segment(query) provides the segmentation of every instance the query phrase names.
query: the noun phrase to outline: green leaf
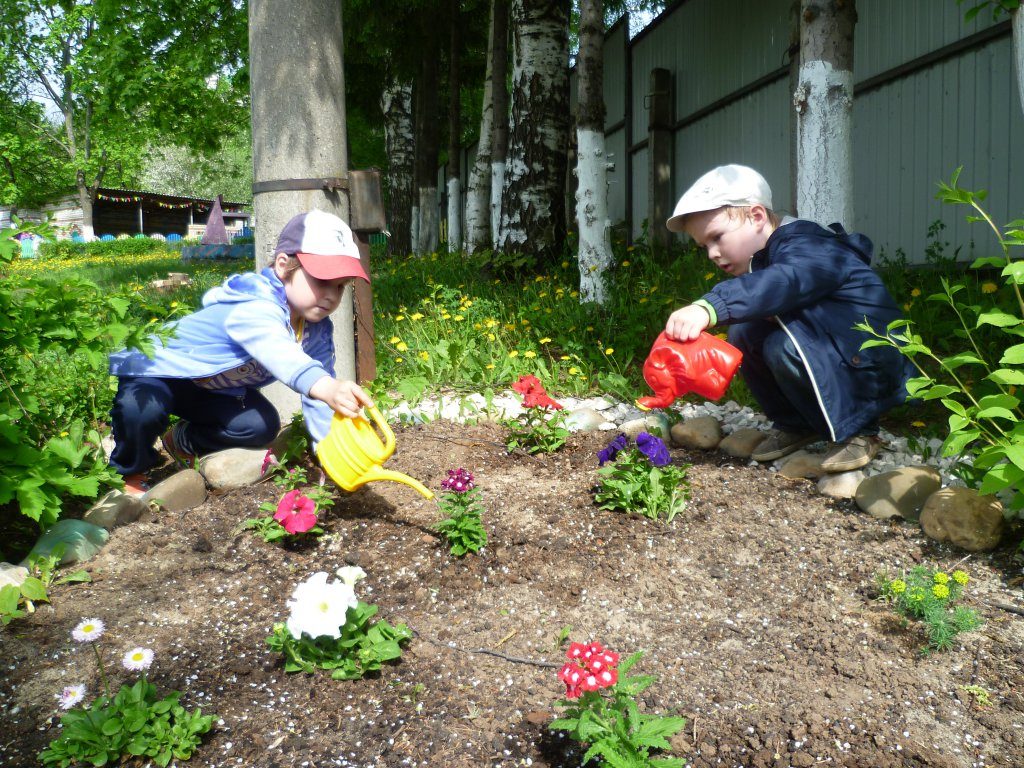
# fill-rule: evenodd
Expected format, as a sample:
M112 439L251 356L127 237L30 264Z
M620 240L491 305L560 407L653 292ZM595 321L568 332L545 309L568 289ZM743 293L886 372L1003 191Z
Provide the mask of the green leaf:
M1004 419L1012 421L1016 421L1017 417L1013 412L1005 408L995 406L988 408L982 408L977 414L977 418L998 419Z
M27 599L38 602L47 600L47 593L45 585L37 578L33 577L29 577L24 580L20 587L21 594Z
M975 364L984 364L983 360L972 353L966 352L961 352L942 359L943 366L950 370L954 370L964 365Z
M1004 365L1013 365L1024 364L1024 344L1018 344L1010 347L1005 350L999 362Z
M1024 371L1006 368L1002 368L994 371L985 378L997 383L1004 385L1024 385Z
M979 492L983 495L990 495L1014 485L1024 479L1024 469L1010 463L994 467L986 473L979 488Z
M1024 445L1017 443L1005 447L1005 456L1016 466L1024 471Z
M1009 394L994 394L980 398L978 404L980 408L984 408L997 407L1007 409L1016 409L1020 404L1019 398Z
M1010 314L996 310L979 314L976 327L980 327L983 325L992 325L998 327L1008 327L1020 325L1021 321L1020 318Z

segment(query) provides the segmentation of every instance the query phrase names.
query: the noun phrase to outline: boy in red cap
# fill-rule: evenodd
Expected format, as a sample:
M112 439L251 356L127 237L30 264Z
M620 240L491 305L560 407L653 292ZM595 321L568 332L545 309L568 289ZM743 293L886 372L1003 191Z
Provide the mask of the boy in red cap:
M695 182L679 201L666 226L672 231L686 232L717 266L735 278L715 285L706 295L669 315L665 331L670 338L682 341L694 340L705 327L729 324L728 340L744 353L740 373L775 428L750 456L757 461L775 460L817 440L826 439L836 443L822 462L824 472L848 471L865 466L878 451L878 416L907 397L906 381L912 374L911 362L891 346L860 348L869 335L853 327L866 320L879 333L902 315L879 277L870 267L872 244L864 235L846 233L838 223L826 228L810 221L779 217L772 209L771 189L761 174L743 165L727 165L713 169Z
M197 456L233 447L262 447L269 444L281 429L276 408L257 390L277 379L300 394L307 428L316 442L326 437L334 411L353 418L373 400L354 382L334 377L335 352L330 314L338 307L345 285L356 278L368 281L351 230L340 218L316 209L290 219L279 235L273 263L261 271L234 275L204 295L201 309L175 322L170 339L150 338L155 350L151 358L135 348L111 355L110 372L119 379L111 415L115 445L110 464L125 477L127 493L143 493L146 471L161 461L153 443L160 434L166 452L181 465L191 466ZM168 430L171 414L180 420Z

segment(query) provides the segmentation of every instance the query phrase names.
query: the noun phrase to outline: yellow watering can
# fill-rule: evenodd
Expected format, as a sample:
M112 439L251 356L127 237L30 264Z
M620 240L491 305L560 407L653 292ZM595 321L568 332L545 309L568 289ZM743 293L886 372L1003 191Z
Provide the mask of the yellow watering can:
M350 492L369 482L387 480L402 483L416 490L428 500L435 495L418 481L402 473L383 469L382 464L393 454L396 444L395 435L376 407L370 406L365 409L374 423L363 417L351 418L335 413L329 433L317 446L317 455L323 467L338 486Z

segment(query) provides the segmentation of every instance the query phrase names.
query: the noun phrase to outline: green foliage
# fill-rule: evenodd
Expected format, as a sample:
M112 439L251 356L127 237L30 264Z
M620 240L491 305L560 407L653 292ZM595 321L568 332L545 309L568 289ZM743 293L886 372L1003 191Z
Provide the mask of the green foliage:
M479 489L472 488L463 492L447 492L443 494L439 504L441 511L447 516L434 525L434 530L444 536L450 547L451 554L457 557L461 557L470 552L475 553L487 545L487 535L482 523L482 508L479 503Z
M654 520L662 519L670 523L685 507L690 494L687 476L688 465L676 465L670 464L660 467L652 465L647 456L637 449L631 448L618 453L614 463L599 469L600 483L595 495L595 501L601 509L635 512Z
M149 238L136 238L132 237L105 241L99 240L79 243L68 240L52 240L43 242L39 248L39 258L65 260L79 258L85 256L115 257L148 255L163 251L170 254L174 252L173 247L162 241Z
M957 4L961 5L965 2L974 2L974 5L967 10L964 17L965 21L970 22L983 10L988 6L991 6L993 20L995 20L1002 14L1009 16L1020 7L1021 0L957 0Z
M510 431L506 444L508 451L523 450L530 454L549 453L556 452L564 446L569 434L564 425L568 414L563 410L550 410L546 408L533 407L525 409L524 420L510 419L502 423Z
M906 619L913 619L922 622L929 642L921 651L949 650L958 634L976 629L983 623L973 610L957 605L969 580L968 573L957 569L951 574L921 566L916 566L902 578L889 579L880 576L878 580L882 597L890 602L894 609Z
M247 530L251 531L268 543L275 543L280 541L293 539L305 536L318 537L324 534L324 530L318 524L308 530L298 534L289 534L279 522L275 520L273 514L276 510L276 506L266 501L260 505L260 510L272 513L265 516L254 518L248 518L240 525L240 530Z
M143 677L133 685L124 684L112 699L100 695L88 709L72 709L61 717L61 736L53 741L39 756L44 765L62 768L84 764L100 766L117 762L130 757L148 758L163 768L173 760L188 760L199 745L201 735L211 730L214 715L202 715L200 708L190 712L179 704L180 693L176 692L158 700L155 686Z
M560 702L564 709L562 716L548 724L551 730L567 732L574 740L590 745L583 759L583 764L597 758L600 765L610 768L683 768L685 761L677 758L650 757L651 750L670 750L668 738L681 730L686 724L685 718L641 713L635 699L655 681L653 675L628 676L629 671L643 655L638 651L618 666L619 677L614 686L602 690L586 691L577 699L567 699Z
M11 621L34 611L34 604L40 602L49 602L49 591L52 586L68 583L86 582L92 579L85 570L79 570L59 578L56 577L56 568L61 556L53 555L30 555L28 567L29 575L19 587L9 584L0 588L0 623L7 626Z
M971 301L964 281L941 279L942 290L927 298L944 306L959 327L954 337L960 346L949 354L938 354L915 329L914 321L905 318L891 323L883 335L864 324L856 326L873 336L863 346L893 345L913 361L921 375L908 381L908 393L927 402L936 401L948 412L948 434L941 449L944 456L974 453L967 475L982 494L1012 491L1009 507L1014 510L1024 509L1024 426L1020 399L1015 392L1024 382L1024 344L1017 343L1024 334L1024 302L1020 286L1024 281L1024 262L1012 258L1010 248L1024 246L1024 219L1011 222L1001 231L980 205L986 194L957 187L959 168L948 184L943 183L937 196L946 203L968 205L977 213L968 219L989 224L1003 255L978 259L971 265L973 269L999 268L1009 305L996 304L998 287L994 282L981 285L985 303ZM978 337L985 332L994 334L1003 341L995 346L984 345Z
M317 668L332 670L333 679L357 679L380 669L383 663L401 658L401 645L413 637L410 629L404 624L393 626L385 620L371 621L378 611L377 607L359 601L355 607L349 609L339 638L335 639L328 636L313 638L303 634L301 639L295 639L283 624L276 624L266 641L271 650L283 654L285 671L291 673L301 671L311 675Z

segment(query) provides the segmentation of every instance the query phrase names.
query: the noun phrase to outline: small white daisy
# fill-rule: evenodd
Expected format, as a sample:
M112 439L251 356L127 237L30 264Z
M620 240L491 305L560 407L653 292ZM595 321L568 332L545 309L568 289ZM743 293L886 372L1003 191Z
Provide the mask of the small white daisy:
M85 693L85 685L81 684L80 685L66 686L58 696L60 709L68 710L74 707L84 699Z
M154 656L154 652L148 648L137 647L128 652L123 656L122 663L125 668L130 671L145 671L151 666Z
M99 639L103 634L105 630L105 624L99 619L86 619L79 623L74 629L72 633L73 639L79 642L92 642Z

